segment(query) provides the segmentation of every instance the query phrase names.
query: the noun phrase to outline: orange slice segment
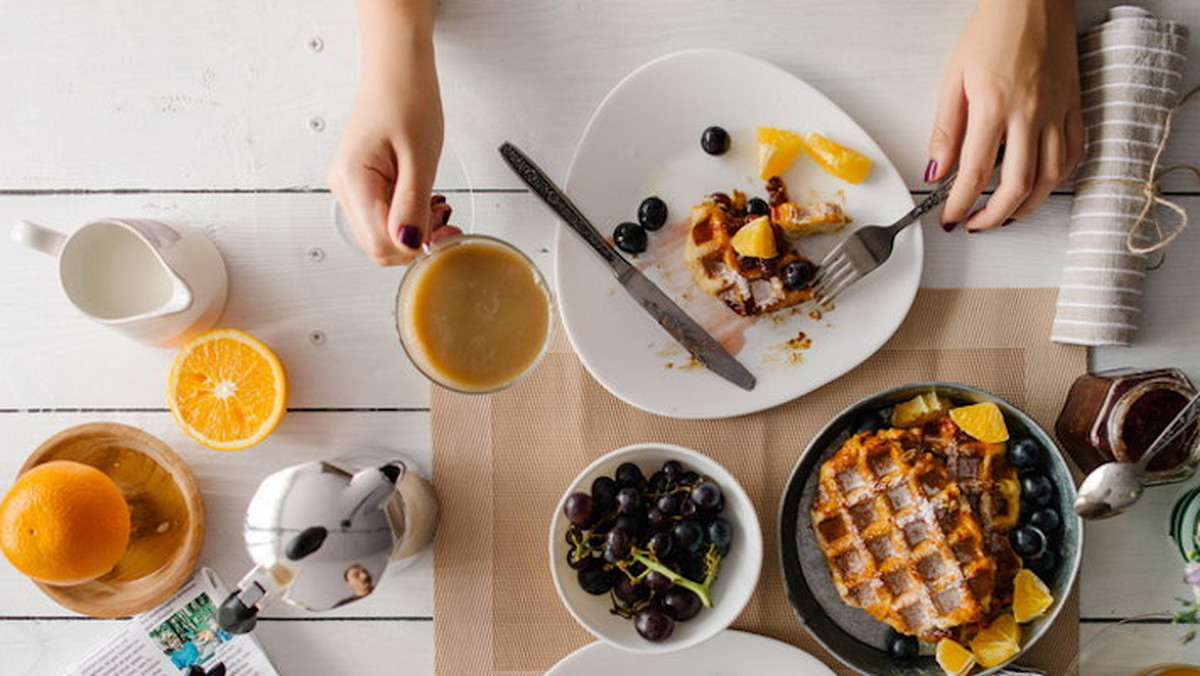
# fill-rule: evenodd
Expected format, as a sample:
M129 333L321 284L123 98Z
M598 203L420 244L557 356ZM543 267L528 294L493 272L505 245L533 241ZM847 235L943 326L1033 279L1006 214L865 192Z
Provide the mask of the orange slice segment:
M736 232L731 240L731 244L737 253L745 257L750 257L768 259L775 258L778 254L774 230L769 217L762 216L746 224Z
M991 625L977 634L970 644L971 650L979 664L985 668L989 668L1001 665L1016 656L1020 649L1019 644L1020 630L1012 614L1006 613L997 618Z
M823 168L830 173L851 183L858 184L867 178L872 166L872 161L870 157L838 144L819 134L810 132L805 138L804 148L811 157Z
M976 664L976 657L962 645L948 638L943 638L937 645L935 657L937 662L947 676L966 676Z
M1042 616L1052 604L1054 599L1048 587L1038 576L1028 569L1020 569L1016 575L1013 608L1016 623L1025 623Z
M183 347L176 356L169 380L168 401L176 421L187 434L206 447L224 451L245 449L262 441L275 429L286 411L287 379L282 363L269 348L249 334L233 329L215 329L199 336Z
M996 443L1005 442L1010 438L1002 413L997 405L991 401L952 409L949 414L954 423L964 432L974 438L989 443Z
M760 177L765 180L782 175L795 161L804 146L804 139L799 135L789 131L768 127L759 127L757 131L758 149L758 162Z

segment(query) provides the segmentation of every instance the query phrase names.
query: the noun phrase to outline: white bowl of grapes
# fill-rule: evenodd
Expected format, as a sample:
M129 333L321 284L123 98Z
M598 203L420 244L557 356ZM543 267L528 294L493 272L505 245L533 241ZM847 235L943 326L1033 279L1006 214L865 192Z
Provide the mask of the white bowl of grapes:
M733 475L712 459L688 448L664 444L640 444L617 449L596 460L579 474L560 498L551 526L549 546L553 578L561 600L574 618L597 638L620 649L642 653L664 653L695 646L725 629L739 616L752 595L760 573L763 554L762 533L753 504Z

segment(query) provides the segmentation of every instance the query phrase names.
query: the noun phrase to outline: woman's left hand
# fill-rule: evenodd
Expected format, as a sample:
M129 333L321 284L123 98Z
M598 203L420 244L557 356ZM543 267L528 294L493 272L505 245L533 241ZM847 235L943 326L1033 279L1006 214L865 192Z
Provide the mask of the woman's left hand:
M964 220L967 232L992 229L1029 214L1069 175L1081 157L1084 142L1077 57L1073 0L980 0L954 49L943 79L925 176L926 183L938 181L957 165L959 173L942 214L943 227L948 231ZM967 213L990 180L1002 143L1004 151L999 184L983 208Z

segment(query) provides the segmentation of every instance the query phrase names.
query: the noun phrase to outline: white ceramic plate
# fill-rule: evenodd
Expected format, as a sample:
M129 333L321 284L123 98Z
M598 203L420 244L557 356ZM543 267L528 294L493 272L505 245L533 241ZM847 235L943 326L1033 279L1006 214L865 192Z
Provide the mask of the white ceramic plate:
M758 125L817 132L870 156L875 164L867 180L855 186L827 174L805 155L783 176L794 201L841 200L855 224L890 223L914 206L903 180L875 142L851 118L817 90L782 69L745 55L721 50L693 50L672 54L643 65L615 87L596 110L579 144L565 185L569 195L607 237L620 221L636 221L637 206L645 196L660 195L671 211L667 227L650 235L652 250L631 260L713 334L737 334L743 320L695 287L680 258L690 208L709 193L736 189L765 198L763 182L757 178L755 129ZM736 356L759 379L756 389L747 393L698 365L624 291L595 253L567 226L559 226L556 247L557 291L568 336L589 372L614 395L643 410L678 418L720 418L756 412L798 397L847 372L874 353L894 333L909 310L920 281L923 253L920 228L911 228L898 238L892 260L841 297L835 310L818 319L788 309L744 329L744 346ZM703 129L717 124L729 131L733 143L730 152L716 157L705 154L698 143ZM844 234L803 239L801 249L817 262ZM802 331L812 347L789 345Z
M641 655L622 651L600 642L589 644L566 657L547 672L544 676L608 676L615 673L624 676L662 676L666 674L693 676L738 676L752 674L756 676L833 676L834 672L808 653L776 640L740 631L726 630L697 647L663 655Z

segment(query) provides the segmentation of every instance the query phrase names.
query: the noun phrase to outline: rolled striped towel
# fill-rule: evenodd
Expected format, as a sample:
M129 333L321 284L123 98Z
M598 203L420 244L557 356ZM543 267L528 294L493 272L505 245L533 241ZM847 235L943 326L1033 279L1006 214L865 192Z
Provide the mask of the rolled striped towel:
M1141 7L1119 6L1110 10L1105 21L1082 35L1079 44L1083 115L1087 138L1083 159L1076 174L1069 237L1052 334L1055 342L1088 345L1129 345L1138 328L1143 279L1146 273L1146 255L1131 252L1126 243L1147 202L1146 186L1153 180L1154 158L1167 130L1168 116L1179 100L1190 32L1186 26L1160 19ZM1131 243L1145 247L1148 237L1137 231Z

